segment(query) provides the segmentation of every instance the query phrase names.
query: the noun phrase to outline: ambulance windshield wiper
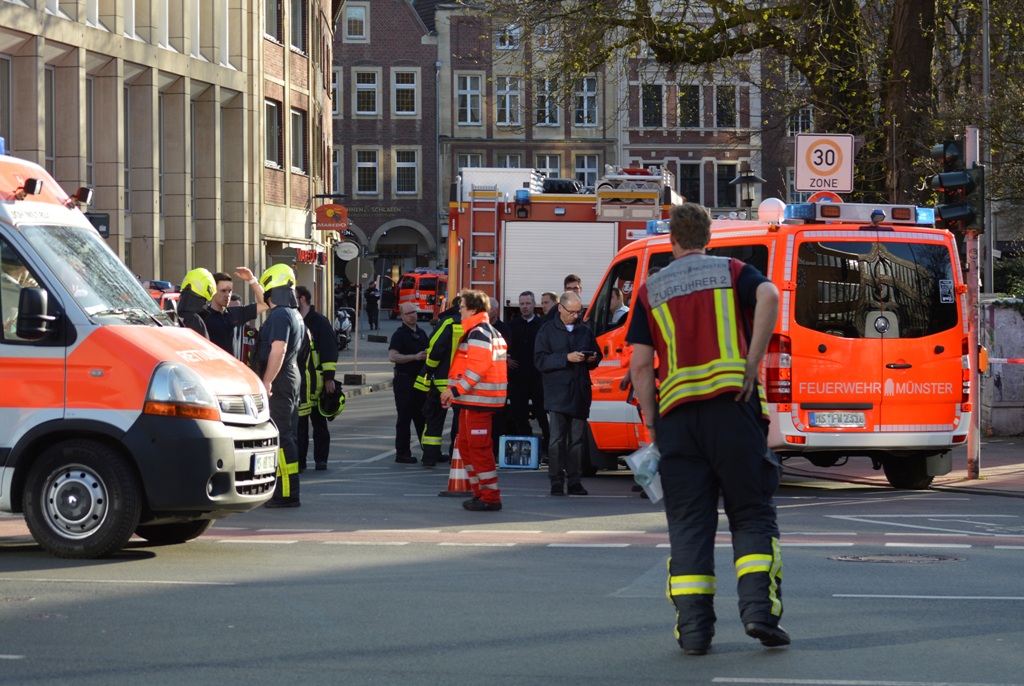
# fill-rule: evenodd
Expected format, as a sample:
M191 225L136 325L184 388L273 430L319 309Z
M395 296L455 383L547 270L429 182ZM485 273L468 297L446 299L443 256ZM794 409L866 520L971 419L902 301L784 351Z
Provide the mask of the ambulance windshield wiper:
M90 313L93 317L102 316L111 316L120 317L130 322L148 324L152 323L160 327L166 326L157 317L141 308L113 308Z

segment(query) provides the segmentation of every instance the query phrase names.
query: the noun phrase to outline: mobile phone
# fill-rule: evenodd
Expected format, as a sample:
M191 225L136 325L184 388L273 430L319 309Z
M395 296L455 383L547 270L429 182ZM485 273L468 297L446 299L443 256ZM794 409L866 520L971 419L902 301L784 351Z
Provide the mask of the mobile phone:
M598 354L597 353L596 351L580 351L583 356L588 357Z

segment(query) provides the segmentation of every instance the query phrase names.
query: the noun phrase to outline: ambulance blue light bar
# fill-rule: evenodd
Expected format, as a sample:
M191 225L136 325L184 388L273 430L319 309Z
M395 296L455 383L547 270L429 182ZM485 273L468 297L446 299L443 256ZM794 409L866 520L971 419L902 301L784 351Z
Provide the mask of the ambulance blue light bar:
M809 222L824 222L873 224L872 213L882 212L884 216L878 223L888 225L905 225L928 226L934 225L934 209L907 205L885 205L861 203L827 203L812 203L788 204L785 208L785 219Z
M661 235L665 235L669 233L669 220L648 220L646 226L646 236Z

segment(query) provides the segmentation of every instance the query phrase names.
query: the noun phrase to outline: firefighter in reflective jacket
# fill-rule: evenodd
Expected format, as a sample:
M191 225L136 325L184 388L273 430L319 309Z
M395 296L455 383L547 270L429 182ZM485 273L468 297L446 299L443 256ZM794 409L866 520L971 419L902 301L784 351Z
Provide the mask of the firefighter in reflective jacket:
M710 217L703 207L689 202L672 208L669 228L674 260L639 288L627 340L635 346L631 363L632 381L651 435L661 454L660 471L670 538L668 596L677 609L676 638L687 655L704 655L710 650L716 616L712 605L716 588L714 556L718 501L721 494L731 530L741 618L746 633L768 647L789 645L790 637L779 625L782 609L779 534L773 497L779 482L780 463L767 446L767 408L757 375L778 314L778 289L753 267L735 259L704 255L710 236ZM653 360L656 352L659 360L657 395Z
M423 467L431 467L448 460L441 453L444 424L448 408L441 405L440 396L448 387L448 376L458 343L463 334L459 309L461 299L456 297L452 308L442 313L439 322L431 335L423 370L415 381L414 388L427 394L423 410L425 426L421 442L423 449ZM458 409L453 407L453 420L451 434L454 438L458 431Z
M497 481L497 469L492 451L492 413L502 410L506 404L507 383L506 342L490 323L488 318L489 296L479 290L468 290L461 293L462 326L465 332L459 342L449 375L448 387L441 395L442 405L446 407L454 403L460 406L460 427L456 441L457 448L465 463L468 479L475 497L462 503L465 509L475 511L496 511L502 508Z
M321 393L335 394L335 376L338 356L337 341L331 321L314 309L311 301L312 295L305 286L299 286L295 289L299 305L298 310L310 335L309 354L305 360L300 360L300 369L303 375L300 396L297 436L299 463L299 470L304 471L306 467L309 442L309 425L312 424L314 461L316 470L326 470L330 445L330 435L326 417L318 411L317 404Z

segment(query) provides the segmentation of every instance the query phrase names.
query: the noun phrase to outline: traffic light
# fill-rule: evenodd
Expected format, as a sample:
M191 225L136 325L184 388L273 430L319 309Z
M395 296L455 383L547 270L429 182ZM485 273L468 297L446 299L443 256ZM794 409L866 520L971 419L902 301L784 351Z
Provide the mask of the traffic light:
M959 141L955 140L947 140L932 147L930 153L931 158L942 162L944 172L951 172L965 169L962 161L961 146Z
M964 164L960 142L956 140L947 140L932 147L930 153L932 159L941 160L943 171L929 178L929 187L943 194L942 201L935 207L936 219L936 227L956 232L962 232L967 230L984 231L984 167L976 167L966 171Z

